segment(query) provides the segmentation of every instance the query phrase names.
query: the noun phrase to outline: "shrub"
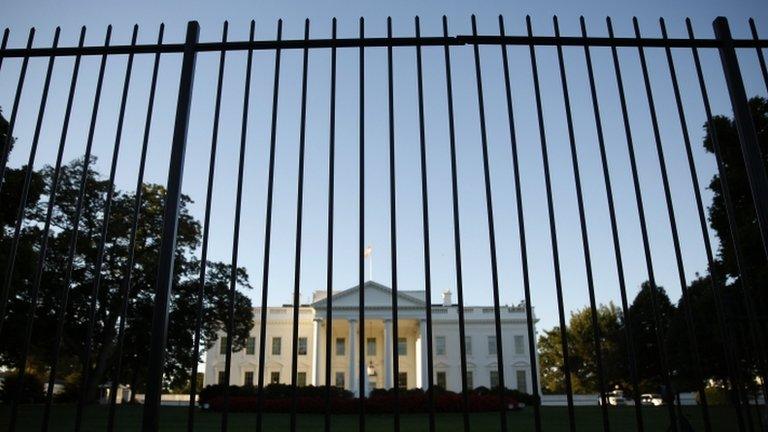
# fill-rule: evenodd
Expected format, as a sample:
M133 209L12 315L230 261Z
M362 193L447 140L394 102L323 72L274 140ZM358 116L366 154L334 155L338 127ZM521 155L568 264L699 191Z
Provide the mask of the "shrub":
M270 384L265 387L262 395L265 401L270 400L287 399L292 401L293 391L291 386L287 384ZM215 400L223 397L225 388L224 384L208 385L202 389L199 394L199 402L201 405L210 404ZM236 398L253 398L255 404L258 399L258 387L254 386L242 386L230 385L229 390L230 402ZM297 387L297 396L301 398L315 398L324 399L326 391L326 386L308 386L304 387ZM331 399L353 399L353 393L342 388L331 386Z
M39 403L44 401L44 386L42 380L35 375L29 374L24 374L23 382L19 380L18 375L15 373L5 377L0 390L0 402L8 404L15 400L19 403Z
M399 396L399 412L404 413L423 413L429 411L429 394L420 389L402 390L397 395L394 389L373 389L365 402L365 410L369 413L385 414L394 412L397 400ZM284 384L265 386L262 408L264 412L292 412L294 405L291 387ZM298 388L296 410L300 413L322 413L326 412L325 388L308 386ZM484 388L478 392L474 391L468 394L468 410L472 412L499 411L502 403L497 392ZM249 388L250 394L237 393L243 388L235 389L233 385L229 399L229 410L235 412L253 412L258 410L258 398L253 387ZM331 411L340 414L353 414L359 410L359 399L353 398L351 392L338 388L333 388L332 398L330 399ZM460 412L463 408L463 398L461 394L436 388L434 394L434 407L436 412ZM222 411L225 406L225 400L220 392L224 386L208 386L201 394L201 403L209 403L209 408L215 411ZM507 390L503 403L507 408L518 409L520 400L515 397L519 395L531 400L532 396L513 390ZM205 402L202 400L205 393Z

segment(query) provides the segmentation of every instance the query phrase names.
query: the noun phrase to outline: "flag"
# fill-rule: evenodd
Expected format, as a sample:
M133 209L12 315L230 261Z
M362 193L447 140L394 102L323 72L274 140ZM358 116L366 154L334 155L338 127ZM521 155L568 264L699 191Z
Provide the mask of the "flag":
M364 252L364 257L370 257L372 254L372 246L367 246Z

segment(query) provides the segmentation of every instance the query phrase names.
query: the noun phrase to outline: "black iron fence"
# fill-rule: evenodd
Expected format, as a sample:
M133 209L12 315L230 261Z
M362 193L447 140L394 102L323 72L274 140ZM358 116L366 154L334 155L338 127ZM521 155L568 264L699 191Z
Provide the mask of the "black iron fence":
M564 291L568 283L561 275L563 252L559 248L553 176L572 176L572 187L575 188L578 226L589 303L590 337L596 354L593 359L604 431L610 429L611 384L605 371L615 365L607 364L602 354L606 337L599 322L587 207L582 175L600 179L596 184L605 191L611 247L608 266L614 269L624 323L628 391L632 395L637 430L645 430L640 371L645 366L635 352L641 342L634 340L626 268L628 254L640 254L651 289L651 316L643 316L657 350L658 380L670 392L681 370L672 366L663 321L663 311L659 309L647 205L658 199L669 223L675 267L682 298L680 306L690 361L685 368L694 377L691 389L698 393L702 422L710 431L712 419L706 388L712 379L702 370L701 345L713 342L702 340L689 296L690 273L683 267L688 249L682 245L677 224L698 224L706 256L705 282L712 295L729 400L738 430L751 430L766 419L760 417L748 388L765 395L764 272L747 264L768 257L768 180L765 177L765 126L750 107L737 53L756 53L763 82L768 85L764 50L768 40L760 39L751 21L752 39L732 39L728 23L723 17L714 21L715 39L697 39L687 21L688 38L668 38L664 21L660 21L661 37L643 37L635 20L634 37L615 37L610 19L607 21L608 36L589 36L583 19L580 36L561 36L557 19L554 20L554 36L535 36L530 19L527 20L527 35L507 35L502 17L498 22L498 34L479 34L474 16L471 35L452 35L444 18L441 36L421 36L419 19L415 21L415 36L396 37L388 20L386 37L366 37L362 18L359 23L359 37L338 38L334 19L330 38L311 39L307 20L303 39L284 40L280 21L275 40L255 40L255 25L251 23L249 41L228 41L228 27L225 23L221 42L200 42L197 22L189 22L184 43L164 43L162 26L155 44L137 44L138 27L134 28L131 45L111 45L111 27L102 46L85 46L85 27L77 47L58 47L59 29L50 48L33 48L34 31L30 32L26 48L8 48L9 30L4 33L0 50L0 68L11 59L22 62L4 133L2 168L3 206L12 207L13 217L4 222L5 263L0 305L0 334L8 331L8 319L25 321L12 328L24 328L16 355L3 354L3 366L23 383L36 344L51 344L44 369L48 377L42 423L44 431L51 421L51 410L63 344L83 343L75 430L82 428L83 412L90 400L85 389L98 365L92 357L104 288L101 275L112 271L120 281L117 314L110 323L115 328L108 380L93 384L109 387L108 431L114 429L118 385L124 380L127 349L150 351L143 376L146 378L142 430L158 430L168 344L169 310L181 283L177 280L179 223L185 218L183 187L185 154L209 152L200 258L193 289L182 293L193 297L194 324L189 361L183 366L189 373L188 430L193 430L197 396L201 392L197 379L204 319L209 319L206 295L211 271L208 255L226 55L234 51L247 51L240 135L231 263L223 311L224 377L231 377L232 352L242 347L236 346L238 264L246 148L252 104L266 105L270 113L260 312L255 318L259 323L255 423L263 429L267 316L282 53L301 49L299 130L292 306L291 370L289 380L293 393L290 413L290 430L297 429L297 376L306 148L307 143L309 54L320 51L329 57L326 306L324 319L331 323L334 315L334 205L337 204L336 132L338 110L357 113L357 165L341 167L347 170L357 170L357 257L358 286L365 286L366 200L383 198L366 196L366 53L375 48L386 48L386 118L375 119L385 123L388 141L388 202L391 280L392 344L399 344L396 114L400 106L396 99L393 51L415 50L418 179L426 307L426 391L429 430L436 430L433 295L426 105L439 105L447 110L449 180L440 185L448 189L457 294L462 420L464 430L470 430L468 347L466 345L463 257L460 198L461 143L456 123L474 122L476 119L456 118L454 75L456 52L471 49L481 151L481 192L487 225L497 370L499 428L508 429L499 257L497 254L498 199L513 201L523 293L532 394L542 394L528 253L532 245L525 238L532 224L547 226L560 334L559 348L563 359L558 371L562 374L570 430L576 430L572 368ZM140 221L148 203L144 202L146 168L160 62L164 55L182 55L162 213L154 219L162 241L156 256L151 326L143 338L126 341L126 326L130 327L129 305L138 293L132 291L135 262L149 249L136 239L142 235ZM115 181L134 57L145 54L154 55L134 200L119 236L128 254L122 260L111 259L108 249L114 241ZM727 275L712 244L705 206L706 192L701 184L689 134L689 110L704 110L709 145L715 160L730 242L739 276ZM88 208L90 191L97 186L88 177L107 61L114 56L127 56L108 180L98 209ZM663 197L644 193L636 158L637 130L631 123L631 107L626 95L625 68L619 50L630 50L639 63L641 85L648 105L640 108L648 114ZM42 187L34 170L55 61L74 57L55 164ZM187 147L197 54L219 53L210 149ZM541 61L541 50L553 48L564 112L566 142L572 173L551 172L545 95L538 62ZM48 60L26 168L17 179L8 177L11 151L30 61L39 56ZM100 59L92 101L85 150L79 170L62 164L82 59L93 57ZM586 85L595 143L600 153L596 172L586 173L581 167L572 97L574 82L567 71L565 50L582 49L580 62L585 63ZM636 252L623 248L612 182L617 174L609 165L611 146L625 145L629 160L630 189L640 230L641 246ZM723 148L716 127L724 124L712 112L700 51L718 50L740 146ZM530 129L534 142L538 138L543 169L543 194L537 198L546 201L546 217L541 220L527 219L519 154L520 135ZM511 67L510 49L520 47L529 49L525 61L530 61L535 121L521 124L516 120L513 90L516 70ZM67 340L70 295L74 273L83 272L79 248L96 248L87 272L92 285L78 319L86 323L81 341ZM64 272L53 303L45 303L45 315L56 317L45 341L33 339L41 292L47 290L47 262L58 261ZM250 100L253 54L258 51L275 53L271 101ZM337 52L357 49L357 63L344 63L357 77L357 106L337 106ZM492 168L496 162L489 147L494 141L509 145L514 197L495 195ZM441 50L445 100L428 100L424 90L423 50L431 48ZM684 171L691 181L696 214L693 222L680 220L672 203L674 194L669 171ZM659 122L678 121L687 165L670 167ZM357 383L367 382L365 289L359 289ZM613 88L608 96L600 95L592 58L597 50L609 48ZM660 118L651 78L662 77L671 81L671 98L678 119ZM617 103L621 121L616 126L624 135L622 144L605 138L606 114L601 110L600 99L611 98ZM735 203L728 182L733 180L733 153L743 154L743 175L737 181L747 181L751 195ZM489 117L484 89L489 74L499 74L505 110L494 110ZM98 245L83 245L78 239L84 212L101 221L96 225ZM325 384L325 430L331 430L332 386L331 367L324 367L324 378L315 382ZM49 240L56 232L69 229L65 256L49 256ZM694 74L678 75L673 51L692 56ZM650 70L646 55L649 50L662 50L666 61L666 70ZM29 201L40 194L48 197L44 212L31 222ZM726 280L740 279L738 306L729 306L732 297L724 298ZM488 122L500 122L507 125L507 140L489 139ZM23 385L19 385L17 397L11 396L10 429L15 430ZM332 364L333 334L330 324L325 327L325 365ZM698 100L689 104L681 93L681 82L694 82ZM678 430L680 412L669 399L665 403L671 427ZM359 430L366 430L366 392L358 398ZM67 229L55 207L64 199L72 206ZM394 430L400 430L401 391L394 391ZM229 387L223 390L222 430L228 429ZM26 228L33 222L35 247L30 252L23 247ZM540 401L532 403L535 430L542 430L542 408ZM766 256L745 256L745 243L759 244ZM59 197L60 180L69 180L71 196ZM483 70L483 58L501 62L491 72ZM393 377L399 377L398 350L393 350ZM30 259L32 274L17 276ZM354 194L340 197L355 201ZM757 284L757 292L746 281ZM728 312L740 310L741 317Z

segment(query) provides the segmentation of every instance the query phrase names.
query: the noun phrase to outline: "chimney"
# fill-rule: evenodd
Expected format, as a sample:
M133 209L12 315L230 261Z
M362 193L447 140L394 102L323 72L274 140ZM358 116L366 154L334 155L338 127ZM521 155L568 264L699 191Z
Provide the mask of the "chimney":
M451 292L450 290L445 290L443 293L443 306L450 306L452 305Z

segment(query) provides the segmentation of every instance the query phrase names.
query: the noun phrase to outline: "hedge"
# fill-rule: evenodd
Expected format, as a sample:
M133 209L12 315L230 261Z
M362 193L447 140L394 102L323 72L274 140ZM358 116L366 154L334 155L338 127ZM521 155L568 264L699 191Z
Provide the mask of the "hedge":
M292 386L284 384L270 384L263 389L262 411L280 413L291 412L294 406ZM325 386L297 387L296 411L300 413L322 413L326 411ZM228 408L229 412L254 412L258 410L258 388L251 386L230 386ZM469 392L467 399L469 412L499 411L502 405L497 390L480 387ZM429 406L428 394L419 388L399 391L399 410L403 413L421 413L428 412ZM396 393L394 389L374 389L365 401L366 413L394 413ZM359 399L353 397L352 392L336 387L331 387L332 396L330 400L332 412L340 414L353 414L359 411ZM463 399L462 394L435 388L434 408L436 412L458 412L463 410ZM224 388L223 384L205 387L200 394L200 403L203 407L216 411L223 411L225 407ZM504 396L504 404L511 409L518 409L522 404L529 405L538 401L535 397L519 391L507 389Z

